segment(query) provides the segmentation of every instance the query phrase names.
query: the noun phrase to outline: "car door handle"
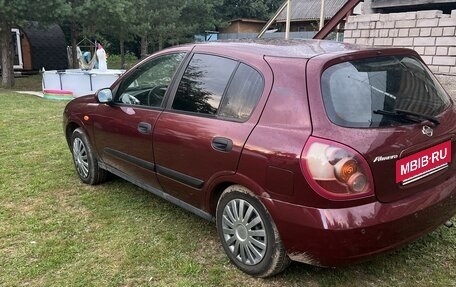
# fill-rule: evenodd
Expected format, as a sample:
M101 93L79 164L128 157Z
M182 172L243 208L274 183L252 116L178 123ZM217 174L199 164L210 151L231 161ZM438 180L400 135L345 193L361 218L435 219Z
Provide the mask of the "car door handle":
M232 150L233 144L232 140L227 138L221 137L216 137L212 139L212 144L211 144L213 148L214 149L218 151L228 152Z
M142 133L143 134L150 134L152 129L152 128L151 124L144 122L140 122L138 125L138 129L137 127L138 132Z

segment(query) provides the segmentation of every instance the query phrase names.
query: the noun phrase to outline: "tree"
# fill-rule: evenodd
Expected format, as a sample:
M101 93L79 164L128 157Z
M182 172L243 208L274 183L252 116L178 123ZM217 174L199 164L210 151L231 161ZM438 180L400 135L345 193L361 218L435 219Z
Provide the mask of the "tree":
M220 1L208 0L201 0L197 1L187 1L186 5L183 8L182 14L180 18L180 22L183 29L183 40L193 40L194 34L200 34L208 30L216 30L216 27L220 25L221 21L218 18L216 12L216 6Z
M2 78L2 86L6 88L10 88L14 86L14 74L13 67L12 44L11 29L15 26L21 26L27 21L38 21L43 24L55 21L68 13L69 7L64 0L28 1L30 0L0 0L0 42L1 56Z
M141 38L141 53L144 57L148 52L148 48L151 44L155 50L160 50L167 46L193 41L194 35L204 32L206 30L214 30L218 22L216 19L214 11L216 0L170 0L165 2L153 0L137 0L136 5L137 11L134 18L136 22L134 32L137 36Z
M0 0L0 40L2 75L2 86L9 88L14 85L11 29L14 26L19 26L28 21L34 20L43 24L53 22L66 23L70 29L71 44L73 53L73 66L77 66L76 49L77 42L81 35L98 39L104 36L109 35L119 40L121 56L121 66L123 67L125 59L125 42L136 37L141 38L141 55L145 56L148 52L148 48L151 44L159 50L167 46L192 41L194 36L208 30L214 30L222 23L239 17L267 19L277 8L283 0L225 0L221 3L217 0L170 0L166 1L148 0L51 0L41 1L19 0Z
M141 53L142 57L148 54L148 48L150 44L157 46L159 50L163 48L169 40L179 34L183 28L179 24L179 19L186 1L184 0L170 0L165 3L165 2L153 0L140 0L135 3L136 14L135 12L135 26L133 30L134 34L141 38Z
M132 38L133 33L132 32L135 26L135 21L137 9L135 9L136 3L132 3L135 1L123 0L99 0L100 4L99 8L101 12L98 16L98 21L97 26L100 30L100 32L111 35L118 39L119 41L121 61L120 68L125 69L125 42Z
M284 0L224 0L217 8L220 18L225 21L229 21L234 19L243 18L249 18L266 20L277 10Z
M110 35L116 39L125 38L126 32L132 24L130 19L134 19L134 14L131 7L133 6L132 1L124 0L66 0L71 7L71 11L67 16L63 24L70 32L71 43L73 59L73 67L77 68L79 63L77 57L77 43L82 37L86 37L90 39L103 40L105 35ZM120 41L122 51L124 50L123 45L124 41Z
M82 32L85 30L92 30L85 27L93 27L92 18L91 16L96 16L91 14L97 9L94 9L96 5L96 1L84 0L68 0L68 5L70 6L71 12L67 16L63 24L68 24L70 31L70 39L72 51L72 68L79 68L79 63L77 57L77 45L80 34Z

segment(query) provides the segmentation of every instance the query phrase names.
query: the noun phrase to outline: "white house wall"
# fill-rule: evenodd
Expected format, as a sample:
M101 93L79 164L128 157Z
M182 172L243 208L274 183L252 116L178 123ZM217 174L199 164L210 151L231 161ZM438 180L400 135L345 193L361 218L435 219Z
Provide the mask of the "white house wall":
M456 10L452 11L451 15L442 13L442 11L434 10L426 11L384 14L370 14L366 15L350 16L345 26L344 38L344 42L373 46L394 47L404 47L413 49L419 53L432 71L436 73L456 75Z

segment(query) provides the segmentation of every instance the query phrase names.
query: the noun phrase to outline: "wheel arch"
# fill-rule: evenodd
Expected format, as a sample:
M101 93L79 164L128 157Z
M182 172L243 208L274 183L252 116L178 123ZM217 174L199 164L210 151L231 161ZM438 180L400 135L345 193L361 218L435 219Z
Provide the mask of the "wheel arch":
M206 209L211 215L215 216L218 202L224 190L230 186L234 185L238 185L242 186L250 191L257 197L270 197L268 193L257 183L248 177L238 173L232 175L219 177L212 181L208 186L207 190L208 190L206 198Z
M68 146L72 145L71 144L71 138L74 131L75 130L78 128L82 127L81 126L74 122L69 122L65 128L65 135Z
M215 217L217 205L221 195L225 189L232 185L236 184L237 183L226 181L220 183L214 187L210 193L209 201L208 206L208 210L211 215Z

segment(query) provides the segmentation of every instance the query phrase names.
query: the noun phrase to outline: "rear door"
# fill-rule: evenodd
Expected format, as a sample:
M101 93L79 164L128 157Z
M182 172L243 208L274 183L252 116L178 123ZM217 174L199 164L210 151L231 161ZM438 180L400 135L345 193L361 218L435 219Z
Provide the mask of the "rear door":
M235 173L240 155L247 138L258 120L258 116L250 117L264 90L264 80L261 74L253 68L239 61L215 55L195 53L186 68L176 89L174 98L171 99L166 110L160 115L154 130L154 152L158 179L166 192L197 207L202 207L203 193L204 187L214 178L225 175Z
M318 108L312 110L312 118L314 126L314 135L337 141L357 150L367 161L372 171L377 199L383 202L391 202L436 186L455 173L454 157L455 153L456 116L453 103L432 74L414 54L406 55L390 55L380 56L364 58L348 61L337 60L335 64L323 68L319 94L308 99ZM317 58L310 62L308 69L321 65Z

